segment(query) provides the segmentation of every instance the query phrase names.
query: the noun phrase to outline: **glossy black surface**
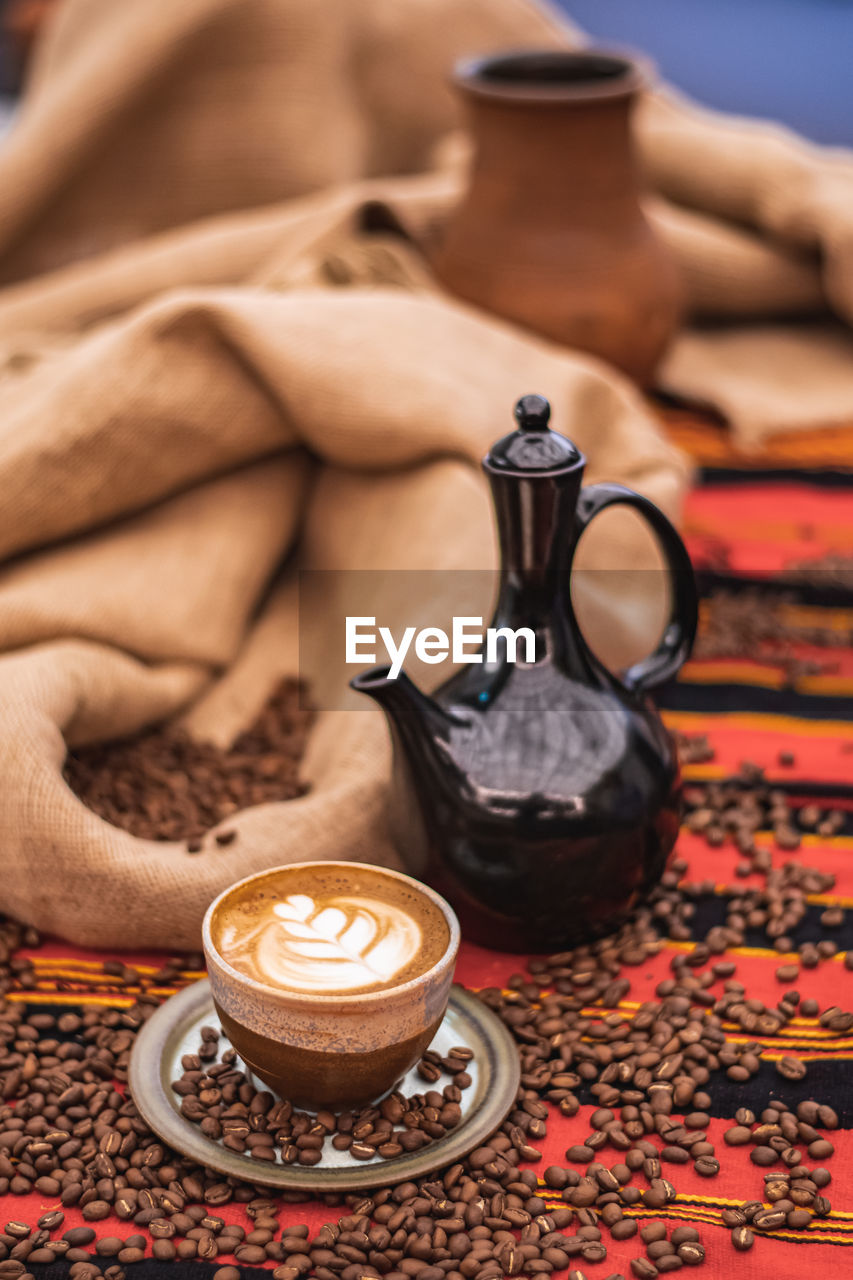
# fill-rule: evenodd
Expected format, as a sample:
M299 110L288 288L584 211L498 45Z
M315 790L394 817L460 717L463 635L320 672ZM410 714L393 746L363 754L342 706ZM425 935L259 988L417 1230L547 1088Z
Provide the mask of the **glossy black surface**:
M404 675L390 681L385 667L355 678L353 686L379 701L388 716L395 748L391 803L396 844L409 872L436 887L455 906L466 938L500 949L544 951L562 948L611 928L659 878L678 831L679 773L675 748L647 693L674 675L688 654L696 629L697 603L690 561L679 537L664 516L646 499L614 484L581 488L585 460L572 443L548 428L548 404L539 396L526 396L515 406L519 429L496 444L483 463L492 487L501 543L501 588L492 627L530 627L536 634L536 663L509 662L504 640L492 661L466 665L429 699ZM580 535L599 510L616 503L632 505L648 519L660 541L673 575L672 616L657 652L617 679L596 659L581 636L570 601L571 564Z

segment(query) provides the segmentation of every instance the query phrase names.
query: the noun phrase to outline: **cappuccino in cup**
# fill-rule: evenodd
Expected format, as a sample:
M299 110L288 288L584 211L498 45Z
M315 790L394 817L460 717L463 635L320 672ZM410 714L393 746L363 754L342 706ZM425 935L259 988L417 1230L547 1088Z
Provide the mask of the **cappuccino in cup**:
M250 1070L280 1095L301 1106L347 1107L371 1101L391 1089L427 1048L444 1016L459 942L459 925L449 905L430 889L408 877L366 864L320 862L289 865L252 876L228 889L209 907L202 932L214 999L224 1030Z

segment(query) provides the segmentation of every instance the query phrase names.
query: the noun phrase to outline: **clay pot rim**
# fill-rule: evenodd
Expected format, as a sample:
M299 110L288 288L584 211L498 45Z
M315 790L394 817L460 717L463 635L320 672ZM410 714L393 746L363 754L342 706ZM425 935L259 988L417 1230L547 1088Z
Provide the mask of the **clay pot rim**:
M208 907L202 923L202 944L209 968L212 961L231 979L257 996L270 997L277 1005L290 1008L323 1011L356 1012L391 999L396 1001L421 987L433 986L448 969L454 971L461 940L461 930L457 916L448 902L429 886L404 873L387 867L361 862L320 859L287 864L254 872L231 884L218 894ZM310 868L360 870L365 866L395 880L404 882L438 907L447 924L449 936L445 951L429 969L402 983L391 983L378 989L365 992L319 994L270 985L254 978L231 965L222 955L213 939L213 922L218 909L231 894L252 882L275 876L279 873Z
M546 104L563 106L625 99L645 90L655 78L655 67L650 59L631 50L592 46L582 49L516 49L462 59L455 64L452 75L453 84L466 94L482 99L540 106ZM596 77L559 80L538 80L534 77L513 79L487 75L489 70L502 64L524 63L557 65L561 62L577 67L585 63L589 66L609 64L614 71Z

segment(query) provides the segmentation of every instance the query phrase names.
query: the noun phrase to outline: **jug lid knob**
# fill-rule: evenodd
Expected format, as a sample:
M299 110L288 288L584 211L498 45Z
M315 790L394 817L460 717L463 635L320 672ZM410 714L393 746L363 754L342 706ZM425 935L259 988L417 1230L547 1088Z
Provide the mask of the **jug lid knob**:
M514 408L514 415L521 431L543 431L547 429L551 414L551 406L545 397L537 394L527 394L518 400Z
M519 399L513 409L518 429L496 442L482 463L486 471L523 475L540 474L555 474L585 466L585 459L575 445L563 435L549 428L551 406L546 398L537 394L526 394Z

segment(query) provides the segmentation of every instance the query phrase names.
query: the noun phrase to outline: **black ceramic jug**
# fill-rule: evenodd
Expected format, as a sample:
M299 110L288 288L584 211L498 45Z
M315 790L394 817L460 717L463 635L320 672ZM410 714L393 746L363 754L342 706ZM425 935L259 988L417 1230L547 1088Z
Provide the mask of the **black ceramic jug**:
M571 946L616 926L659 878L678 831L680 779L676 749L648 695L675 675L690 652L697 624L697 600L691 564L683 542L667 519L649 500L617 484L581 487L586 459L567 438L549 429L550 406L541 396L528 395L516 404L517 430L496 443L484 460L497 516L501 552L500 589L492 628L532 628L536 639L535 662L510 661L506 642L499 643L492 660L464 666L429 699L403 674L392 680L382 667L354 678L353 687L379 701L389 720L394 748L391 813L395 842L409 872L432 885L455 906L466 938L497 949L547 951ZM629 504L645 517L658 539L672 575L671 615L658 649L618 678L595 657L581 634L570 599L572 563L579 538L595 515L614 504Z

